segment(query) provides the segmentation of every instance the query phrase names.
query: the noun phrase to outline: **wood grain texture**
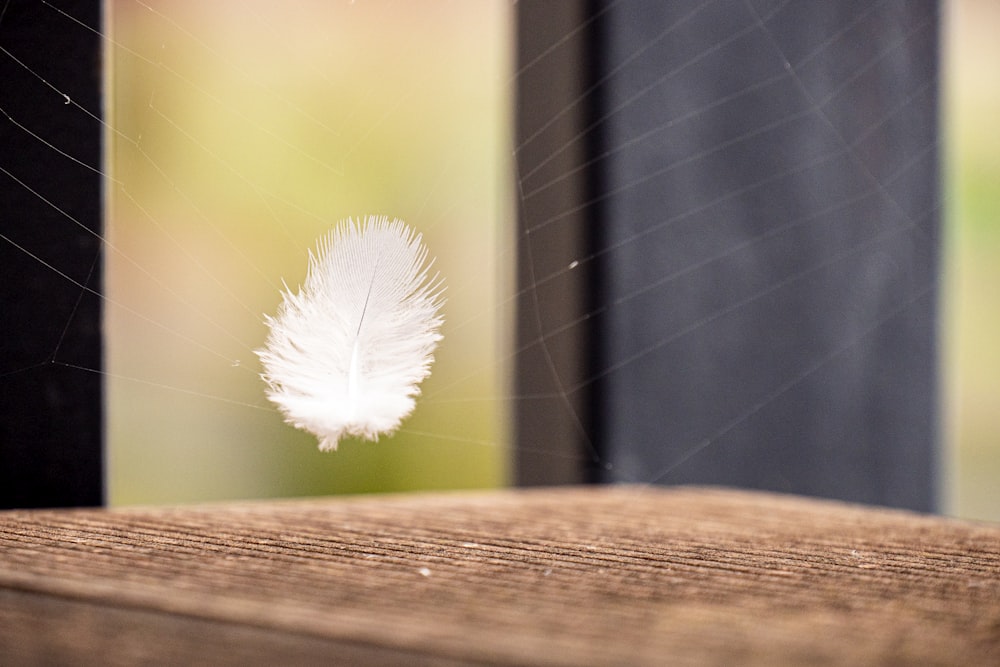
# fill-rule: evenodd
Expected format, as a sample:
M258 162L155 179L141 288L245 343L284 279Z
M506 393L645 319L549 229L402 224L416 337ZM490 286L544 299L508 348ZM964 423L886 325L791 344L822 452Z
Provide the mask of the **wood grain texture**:
M778 495L700 488L592 487L349 498L114 510L41 510L0 512L0 652L3 664L524 664L555 665L690 664L1000 664L1000 527Z

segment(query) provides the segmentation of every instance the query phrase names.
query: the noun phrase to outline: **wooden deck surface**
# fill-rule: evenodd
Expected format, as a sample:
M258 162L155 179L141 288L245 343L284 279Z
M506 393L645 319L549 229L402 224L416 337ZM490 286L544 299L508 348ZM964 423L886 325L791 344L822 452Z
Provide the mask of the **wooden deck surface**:
M1000 527L777 495L701 488L591 487L362 497L118 510L12 511L0 513L0 663L7 664L509 664L526 665L841 664L1000 665Z

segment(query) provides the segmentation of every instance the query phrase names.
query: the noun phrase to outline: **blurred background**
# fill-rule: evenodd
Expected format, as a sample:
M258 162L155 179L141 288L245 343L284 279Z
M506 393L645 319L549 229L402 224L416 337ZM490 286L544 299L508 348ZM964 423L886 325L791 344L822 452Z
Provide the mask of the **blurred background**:
M511 113L515 100L513 9L510 2L302 2L278 7L266 2L170 2L110 0L107 13L108 53L109 168L106 312L109 503L126 504L437 488L491 487L509 483L509 373L516 176L511 165ZM274 313L283 280L294 290L305 275L307 250L338 219L372 213L401 217L422 233L448 286L445 337L416 411L397 435L376 443L346 441L335 455L319 454L313 438L286 425L265 399L254 349L264 341L263 313ZM993 125L1000 112L999 44L1000 8L990 0L953 0L942 4L942 83L946 247L943 284L944 511L958 516L1000 521L1000 421L998 401L1000 309L994 291L1000 283L1000 136Z
M1000 3L983 0L950 0L942 4L943 28L942 78L944 165L946 252L942 311L943 315L946 479L945 510L954 515L1000 521L1000 295L996 292L1000 286L1000 133L995 126L1000 115L1000 75L995 64L1000 62L1000 43L996 37L1000 22Z
M107 4L109 149L106 302L108 500L112 505L431 488L491 487L505 483L507 470L503 351L508 348L505 294L514 264L509 250L511 177L505 157L509 151L510 8L506 3L392 2L312 2L115 0ZM377 442L345 441L335 455L320 454L312 436L286 425L265 397L255 350L265 341L264 313L275 313L283 283L296 290L305 276L308 249L339 220L372 214L401 218L421 233L447 286L444 339L414 415L395 436Z

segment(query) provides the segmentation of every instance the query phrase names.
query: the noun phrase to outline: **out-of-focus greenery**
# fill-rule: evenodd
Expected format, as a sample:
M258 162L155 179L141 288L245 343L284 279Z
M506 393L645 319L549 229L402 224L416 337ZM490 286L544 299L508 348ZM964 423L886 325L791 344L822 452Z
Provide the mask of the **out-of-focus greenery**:
M511 7L505 2L313 2L113 0L108 3L109 193L106 307L109 502L116 504L500 485L506 481L506 421L499 395L504 392L505 307L502 301L513 265L505 236L510 229L509 100ZM370 214L400 217L421 233L447 285L445 336L415 412L398 434L375 443L345 440L336 454L320 454L312 437L287 425L266 399L255 350L265 342L264 313L275 312L283 280L295 290L305 276L308 248L339 219Z
M996 73L1000 57L1000 41L996 37L1000 24L1000 4L989 0L951 0L943 5L945 22L943 71L946 211L947 234L943 304L945 353L944 358L947 458L946 511L958 516L1000 521L1000 297L1000 132L996 131L1000 113L1000 76Z

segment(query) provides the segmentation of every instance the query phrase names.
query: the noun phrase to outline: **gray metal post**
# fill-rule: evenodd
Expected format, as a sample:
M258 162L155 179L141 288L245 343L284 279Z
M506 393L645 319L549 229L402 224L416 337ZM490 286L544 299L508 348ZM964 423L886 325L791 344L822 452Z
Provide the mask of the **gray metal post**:
M938 18L936 2L774 2L733 0L674 2L627 0L592 9L596 122L586 127L592 188L578 213L594 220L583 233L597 250L591 262L596 329L587 333L595 351L576 391L587 392L598 413L588 439L614 468L598 474L602 481L721 484L769 489L926 510L934 508L938 432L936 314L939 226L937 76ZM532 106L531 92L522 87L519 109ZM539 409L531 401L520 401L522 410Z

